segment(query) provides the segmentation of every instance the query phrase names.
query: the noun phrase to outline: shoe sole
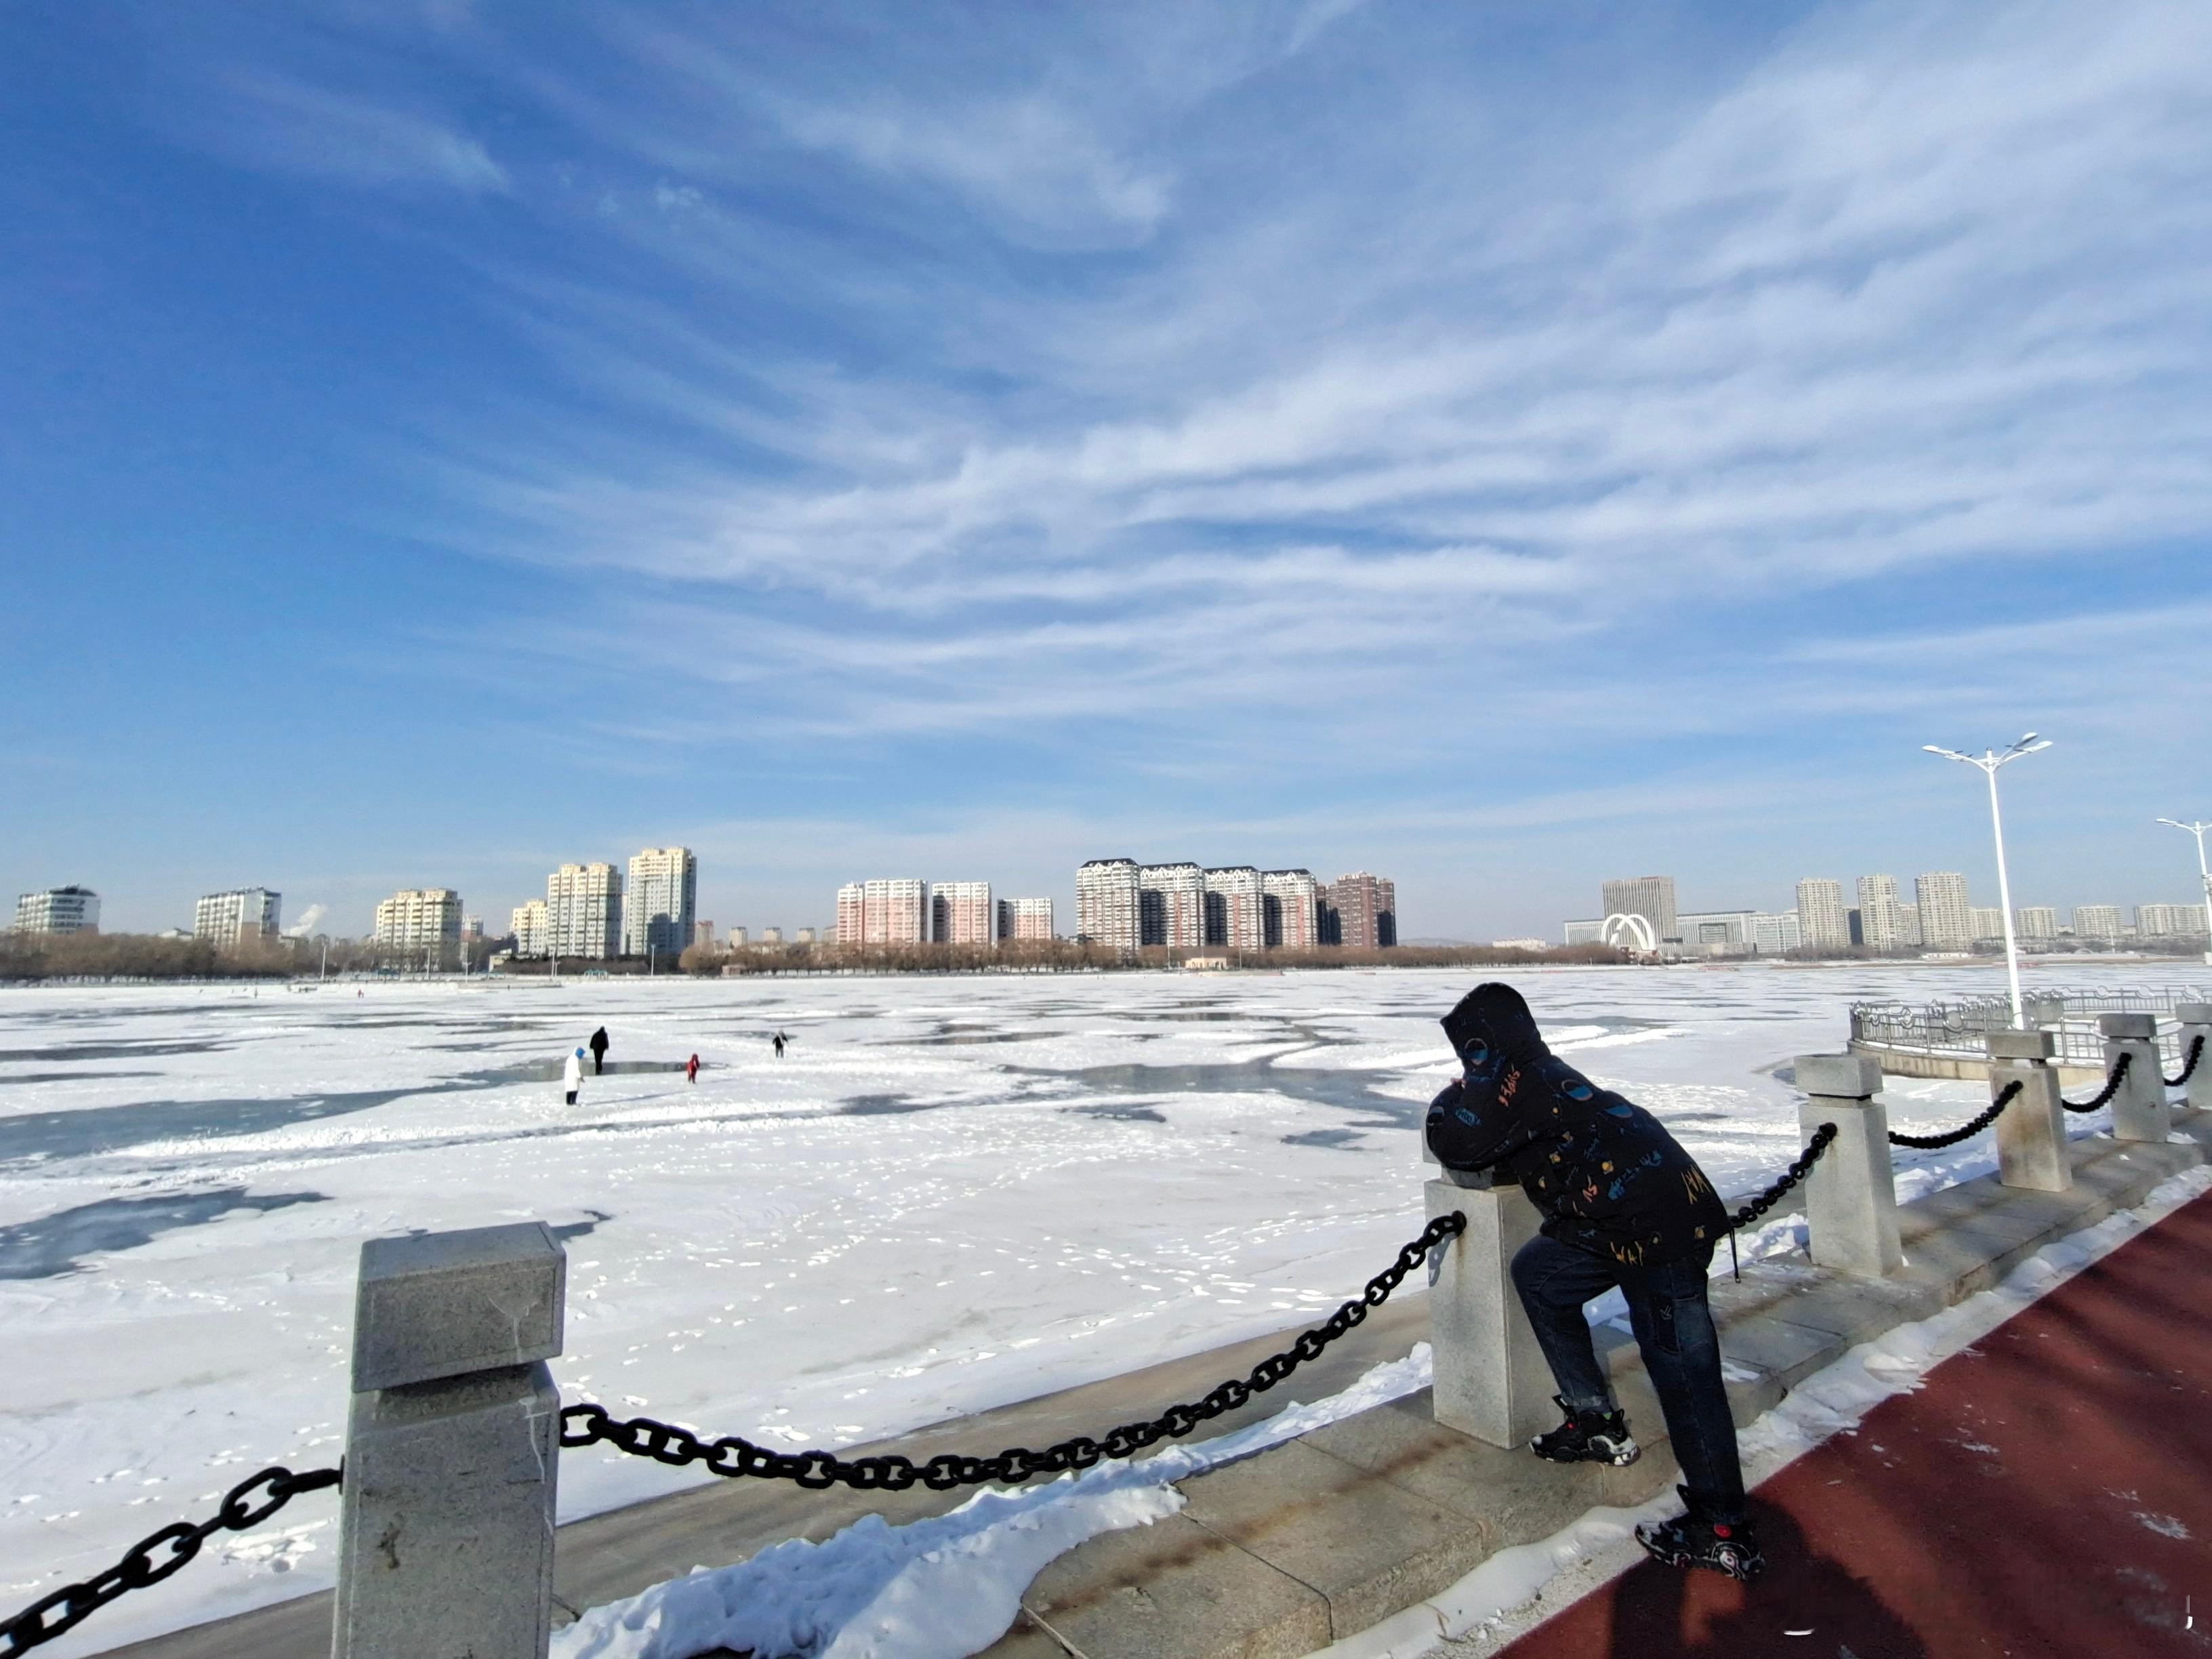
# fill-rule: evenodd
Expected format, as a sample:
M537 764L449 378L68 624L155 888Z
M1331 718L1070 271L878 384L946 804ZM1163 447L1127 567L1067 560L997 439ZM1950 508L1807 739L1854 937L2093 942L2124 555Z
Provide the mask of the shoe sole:
M1531 1445L1531 1451L1541 1460L1563 1464L1589 1462L1607 1464L1618 1468L1633 1464L1641 1455L1641 1447L1632 1442L1623 1448L1611 1452L1591 1450L1572 1455L1562 1455L1543 1451Z
M1746 1584L1753 1583L1764 1572L1765 1564L1763 1559L1747 1560L1733 1557L1726 1560L1710 1560L1694 1558L1686 1552L1668 1549L1645 1538L1639 1532L1637 1541L1657 1564L1676 1569L1698 1568L1717 1571Z

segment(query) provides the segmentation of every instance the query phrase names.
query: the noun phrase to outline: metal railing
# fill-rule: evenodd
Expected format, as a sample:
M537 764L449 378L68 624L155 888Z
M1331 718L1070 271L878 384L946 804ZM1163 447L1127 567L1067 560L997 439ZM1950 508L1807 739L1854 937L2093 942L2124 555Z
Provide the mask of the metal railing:
M2077 988L2038 992L2026 999L2030 1021L2052 1034L2057 1064L2101 1071L2106 1065L2103 1039L2094 1023L2098 1015L2109 1012L2149 1013L2159 1020L2157 1039L2162 1059L2178 1067L2185 1060L2175 1011L2181 1003L2212 1000L2212 994L2194 986L2148 988ZM1971 1059L1985 1057L1987 1034L2012 1028L2009 1000L2002 996L1980 996L1919 1004L1887 1001L1856 1003L1849 1010L1852 1042L1917 1053Z

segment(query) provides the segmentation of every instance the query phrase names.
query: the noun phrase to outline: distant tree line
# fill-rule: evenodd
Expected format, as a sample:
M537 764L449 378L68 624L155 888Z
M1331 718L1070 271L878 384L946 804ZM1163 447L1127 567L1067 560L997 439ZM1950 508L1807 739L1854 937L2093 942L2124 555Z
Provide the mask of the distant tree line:
M423 949L404 950L368 941L341 939L248 939L226 949L206 939L112 933L32 933L0 931L0 982L54 979L143 979L146 980L314 978L326 969L330 974L422 972L427 964ZM452 972L462 960L463 948L448 943L435 966ZM470 967L481 969L485 954L480 941L465 946Z

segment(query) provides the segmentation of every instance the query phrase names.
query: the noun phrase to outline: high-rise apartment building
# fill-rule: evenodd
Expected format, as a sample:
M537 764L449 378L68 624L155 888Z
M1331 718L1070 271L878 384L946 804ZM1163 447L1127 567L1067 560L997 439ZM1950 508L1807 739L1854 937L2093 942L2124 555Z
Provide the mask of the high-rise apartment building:
M869 945L900 946L927 943L930 938L929 884L919 878L872 878L861 884L863 890L862 944Z
M1265 948L1267 930L1261 876L1253 866L1229 866L1203 871L1204 941L1206 945L1255 951Z
M690 944L702 950L712 950L715 944L715 923L710 919L696 919L693 921Z
M217 950L233 950L241 943L276 938L278 934L282 896L267 889L234 890L204 896L196 902L192 936L211 942Z
M1139 867L1132 859L1116 858L1088 860L1079 868L1076 879L1078 941L1124 950L1137 948L1142 938Z
M2077 939L2094 943L2108 944L2118 942L2123 934L2120 908L2113 904L2076 905L2073 909L2072 928Z
M1974 939L1973 927L1966 880L1963 873L1942 872L1923 873L1915 879L1915 907L1918 914L1922 944L1926 949L1951 951L1968 950Z
M609 862L565 864L547 878L548 952L559 957L603 960L615 958L622 951L623 873Z
M2019 936L2022 940L2047 942L2057 939L2059 934L2057 909L2052 907L2021 907L2015 910L2015 926Z
M1320 884L1310 871L1300 868L1262 872L1263 947L1304 951L1313 949L1319 942Z
M485 937L485 926L480 915L464 915L461 926L461 938L465 943L482 942Z
M549 955L550 940L549 908L545 900L533 899L512 910L511 929L514 940L514 955L524 958L539 958Z
M1048 941L1054 938L1053 901L1048 897L1030 897L996 902L998 938L1003 940L1024 941Z
M1924 936L1918 906L1915 903L1899 903L1897 911L1899 944L1906 948L1917 949L1924 945Z
M2004 936L2003 915L2002 908L1996 907L1974 907L1971 911L1973 941L1978 944L2002 940Z
M782 928L772 926L763 928L760 943L764 946L781 946L784 942Z
M1651 926L1656 940L1661 943L1681 939L1677 917L1675 879L1672 877L1654 875L1633 878L1613 879L1602 882L1601 894L1603 915L1607 917L1618 915L1639 915Z
M866 891L864 883L847 883L838 890L836 902L836 941L840 945L856 946L865 943Z
M1857 878L1856 888L1863 945L1872 950L1888 951L1904 948L1906 943L1896 879L1889 875L1866 875Z
M19 933L45 934L99 932L100 899L95 890L73 884L58 889L19 895L13 930Z
M1139 871L1140 943L1146 945L1164 945L1172 949L1195 949L1204 946L1205 886L1202 868L1194 862L1179 862L1141 866Z
M622 952L624 956L674 958L690 941L696 914L696 860L690 848L672 847L643 849L629 860L629 879L623 894Z
M1334 916L1335 943L1352 949L1383 949L1395 945L1397 938L1394 881L1359 871L1342 876L1328 886L1324 902Z
M2148 903L2136 906L2136 930L2140 939L2185 939L2203 937L2207 933L2205 908L2202 905Z
M931 901L931 937L940 944L994 946L998 937L997 915L988 881L957 881L933 884Z
M1848 916L1840 881L1830 878L1808 878L1796 884L1796 909L1803 946L1809 950L1830 951L1847 949L1850 944Z
M460 896L453 889L402 890L375 907L374 941L379 945L407 951L441 951L447 945L459 945L462 911Z

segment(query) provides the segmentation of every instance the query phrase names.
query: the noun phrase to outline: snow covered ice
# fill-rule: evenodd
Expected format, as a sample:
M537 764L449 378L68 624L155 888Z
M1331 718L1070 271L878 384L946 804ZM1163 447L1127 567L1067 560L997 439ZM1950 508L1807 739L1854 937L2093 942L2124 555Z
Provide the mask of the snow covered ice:
M0 994L0 1322L13 1363L0 1370L0 1614L111 1563L125 1547L268 1463L322 1468L341 1453L357 1248L375 1235L543 1218L568 1240L568 1352L552 1365L562 1393L787 1447L842 1446L1304 1322L1353 1293L1420 1224L1419 1115L1452 1066L1435 1020L1479 974L1401 970L1253 975L1142 975L404 984L23 989ZM1996 988L1987 969L1728 969L1516 973L1561 1052L1656 1110L1730 1195L1765 1185L1797 1152L1796 1094L1772 1073L1796 1053L1840 1048L1854 997L1922 999ZM313 1495L247 1536L220 1535L185 1572L106 1609L53 1652L85 1653L329 1583L337 1504ZM562 1460L564 1519L628 1503L703 1478L594 1450ZM703 1060L696 1085L674 1071L587 1077L579 1105L565 1107L550 1067L603 1023L615 1061ZM1891 1082L1897 1127L1949 1128L1986 1101L1981 1084ZM1899 1153L1901 1197L1991 1166L1988 1136L1944 1153Z

